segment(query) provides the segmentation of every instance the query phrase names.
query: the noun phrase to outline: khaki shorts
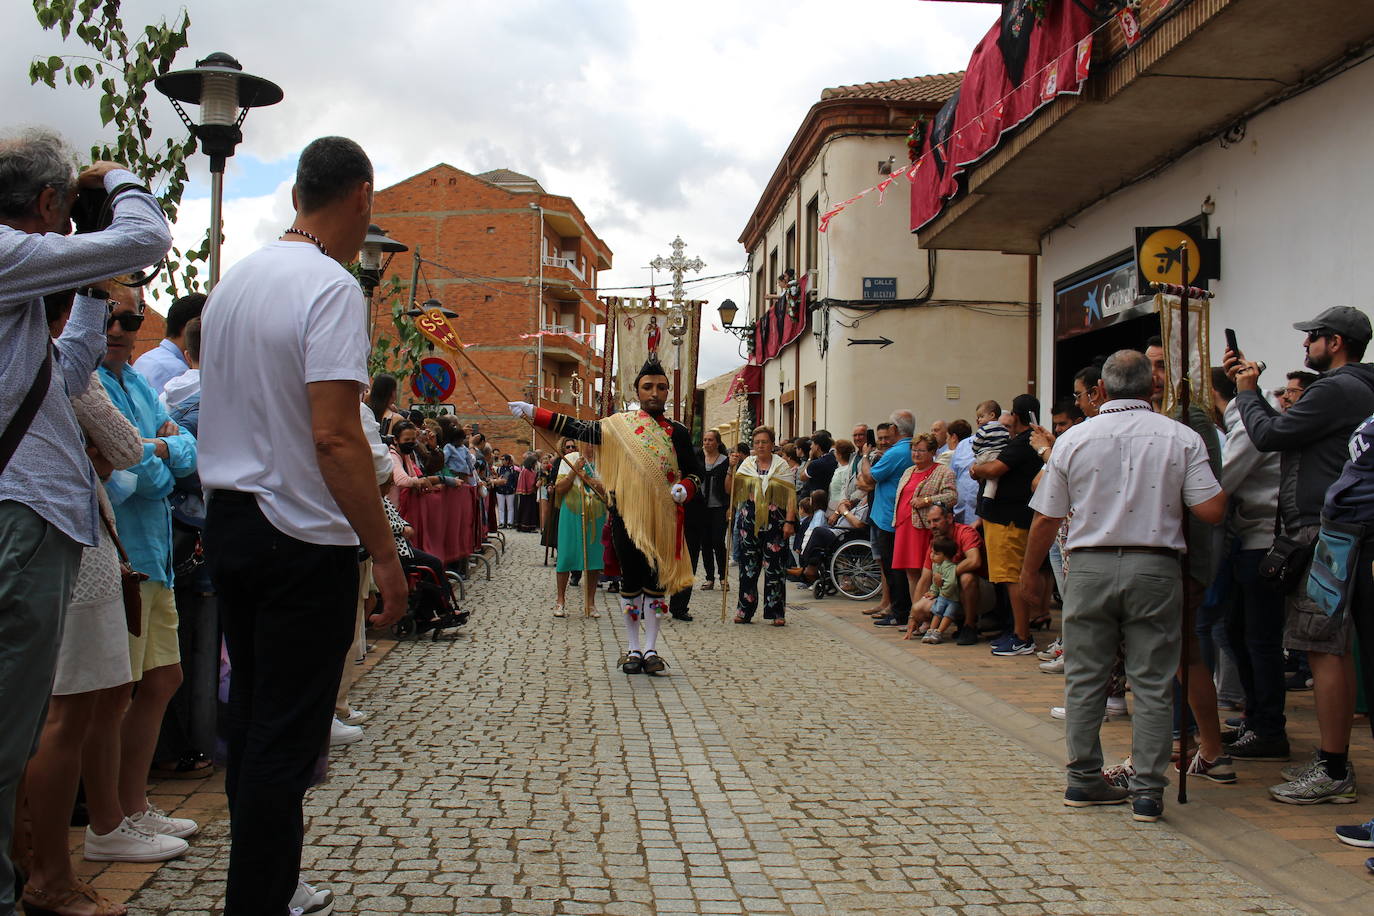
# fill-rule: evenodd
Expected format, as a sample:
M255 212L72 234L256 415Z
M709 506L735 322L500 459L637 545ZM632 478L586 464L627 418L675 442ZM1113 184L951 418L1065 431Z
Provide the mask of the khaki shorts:
M983 523L983 536L987 550L989 579L993 583L1015 583L1020 581L1022 566L1027 547L1029 530L1008 524L999 524L990 522L985 519Z
M142 627L140 636L129 636L132 679L137 683L147 671L179 663L178 618L172 589L162 584L144 580L140 586L142 606Z

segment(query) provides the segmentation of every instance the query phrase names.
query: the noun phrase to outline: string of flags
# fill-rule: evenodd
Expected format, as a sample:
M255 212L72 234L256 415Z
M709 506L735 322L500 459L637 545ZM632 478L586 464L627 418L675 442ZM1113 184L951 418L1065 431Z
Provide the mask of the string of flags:
M1115 15L1103 21L1076 44L1073 60L1075 83L1080 85L1090 72L1094 39L1097 34L1114 23L1120 28L1127 47L1134 47L1143 37L1141 22L1147 8L1157 15L1169 7L1174 0L1127 0ZM1051 102L1061 91L1059 64L1062 54L1056 57L949 136L943 143L950 143L972 125L982 133L987 133L986 120L990 118L994 124L1001 124L1008 101L1023 89L1041 79L1038 95L1041 102ZM819 218L818 231L825 234L831 220L855 203L876 192L879 206L884 203L885 195L893 183L902 177L914 185L918 174L934 152L932 140L932 148L912 161L909 165L895 169L880 182L827 209Z

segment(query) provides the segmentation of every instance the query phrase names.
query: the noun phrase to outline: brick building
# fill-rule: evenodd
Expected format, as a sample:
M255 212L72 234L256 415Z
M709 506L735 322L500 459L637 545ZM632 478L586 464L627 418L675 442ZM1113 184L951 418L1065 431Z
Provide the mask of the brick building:
M606 320L604 306L596 296L597 276L612 265L612 252L593 231L572 198L547 193L533 178L503 168L474 176L444 163L376 192L373 221L412 250L397 257L391 272L403 276L413 266L412 255L420 255L416 300L437 299L460 316L453 321L471 356L512 396L532 400L537 378L543 406L569 413L574 411L570 380L574 370L587 381L580 412L590 417L603 365L602 355L592 335ZM530 428L509 416L503 398L459 357L456 392L447 402L464 422L477 422L500 449L514 450L530 442ZM379 298L374 310L375 335L391 332L390 305ZM408 382L399 402L411 403ZM542 448L552 443L541 435Z
M131 361L136 361L138 357L150 350L155 349L166 335L166 325L164 316L150 308L145 308L145 319L137 335Z

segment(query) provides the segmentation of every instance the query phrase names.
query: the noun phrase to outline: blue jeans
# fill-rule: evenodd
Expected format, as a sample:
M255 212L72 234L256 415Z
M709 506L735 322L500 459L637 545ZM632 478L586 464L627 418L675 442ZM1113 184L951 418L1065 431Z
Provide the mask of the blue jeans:
M1282 737L1286 732L1285 702L1286 692L1282 641L1284 624L1284 608L1282 596L1261 580L1258 573L1259 565L1266 552L1262 549L1237 551L1230 565L1235 594L1227 621L1228 634L1246 696L1246 718L1249 726L1264 738Z
M932 617L937 620L942 617L954 619L957 624L962 620L962 608L958 600L941 596L936 598L932 606Z

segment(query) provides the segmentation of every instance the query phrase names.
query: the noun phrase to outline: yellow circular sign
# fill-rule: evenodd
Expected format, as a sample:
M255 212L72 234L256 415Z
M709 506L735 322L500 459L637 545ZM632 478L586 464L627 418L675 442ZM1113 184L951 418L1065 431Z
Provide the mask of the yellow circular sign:
M1202 255L1193 239L1187 233L1175 228L1164 228L1154 232L1145 239L1138 253L1138 261L1141 274L1151 282L1185 285L1182 275L1182 247L1187 246L1188 274L1186 285L1192 285L1196 279L1201 265Z

